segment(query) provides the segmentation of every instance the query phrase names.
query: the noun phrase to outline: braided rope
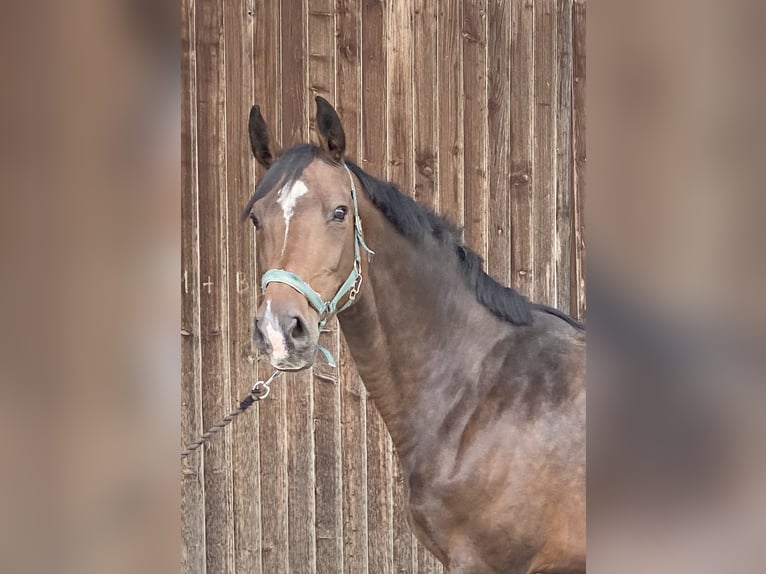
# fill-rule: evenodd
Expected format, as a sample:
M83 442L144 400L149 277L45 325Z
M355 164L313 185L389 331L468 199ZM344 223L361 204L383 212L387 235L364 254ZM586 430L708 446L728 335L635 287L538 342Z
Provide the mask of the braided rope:
M221 420L201 435L199 439L188 446L181 453L181 459L184 459L197 450L208 441L216 434L231 423L234 419L243 413L257 401L260 401L266 398L270 392L270 385L276 377L280 375L282 371L276 371L265 381L257 381L253 386L249 394L241 401L236 409L232 411Z

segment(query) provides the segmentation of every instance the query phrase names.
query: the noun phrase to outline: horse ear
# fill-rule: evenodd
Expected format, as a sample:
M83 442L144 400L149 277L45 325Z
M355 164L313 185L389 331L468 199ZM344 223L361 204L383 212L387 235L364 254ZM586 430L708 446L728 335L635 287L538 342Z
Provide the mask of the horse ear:
M260 111L260 107L256 105L251 108L249 118L248 129L251 148L255 158L264 168L268 169L278 155L279 151L278 147L271 136L267 125Z
M329 102L320 96L316 96L317 109L316 114L316 126L322 148L327 152L334 161L341 162L345 152L345 134L340 120L335 110Z

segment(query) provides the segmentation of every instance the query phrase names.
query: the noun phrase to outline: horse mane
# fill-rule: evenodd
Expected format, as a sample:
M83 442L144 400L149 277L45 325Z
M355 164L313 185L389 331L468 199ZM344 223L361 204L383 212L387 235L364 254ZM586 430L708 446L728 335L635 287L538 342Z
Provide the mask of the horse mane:
M533 321L532 310L538 310L559 317L578 329L584 329L583 325L562 311L540 304L530 303L527 298L512 288L501 285L484 271L482 258L463 242L460 231L449 221L428 208L417 203L410 197L400 191L394 183L380 180L366 172L347 158L346 163L351 171L360 181L368 197L401 234L414 241L422 241L428 236L432 237L449 253L453 253L457 260L459 269L470 288L475 292L477 301L499 318L515 325L530 325ZM297 179L310 162L323 156L319 147L311 144L301 144L283 152L279 158L270 168L246 207L244 215L248 214L253 204L271 189L288 183Z

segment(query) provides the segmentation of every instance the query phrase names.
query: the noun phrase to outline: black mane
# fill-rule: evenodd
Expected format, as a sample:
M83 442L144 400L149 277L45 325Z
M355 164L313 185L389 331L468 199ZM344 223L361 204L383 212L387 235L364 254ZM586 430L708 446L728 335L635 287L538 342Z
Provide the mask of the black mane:
M584 329L583 325L562 311L543 305L531 303L522 295L513 289L500 284L484 272L482 258L464 244L458 229L448 221L401 192L395 184L380 180L369 174L350 160L345 160L348 167L359 180L370 200L405 237L418 241L429 235L436 239L446 250L455 254L464 277L471 288L475 291L477 300L498 317L515 325L530 325L533 321L532 310L539 310L561 318L577 328ZM309 144L302 144L286 150L270 168L246 207L244 215L248 214L253 204L271 189L297 179L305 168L316 158L324 158L319 147Z

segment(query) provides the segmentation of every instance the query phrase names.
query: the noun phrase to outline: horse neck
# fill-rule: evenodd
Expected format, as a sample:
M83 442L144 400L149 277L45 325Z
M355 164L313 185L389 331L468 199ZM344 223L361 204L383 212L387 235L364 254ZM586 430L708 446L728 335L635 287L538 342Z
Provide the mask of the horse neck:
M375 251L374 259L364 270L364 284L358 301L338 318L362 380L381 415L404 463L409 452L416 447L418 438L437 430L426 427L441 423L440 410L456 381L464 381L477 366L476 351L497 327L487 328L486 321L489 314L478 302L459 273L455 258L429 237L420 246L403 237L375 208L361 209L369 244Z

